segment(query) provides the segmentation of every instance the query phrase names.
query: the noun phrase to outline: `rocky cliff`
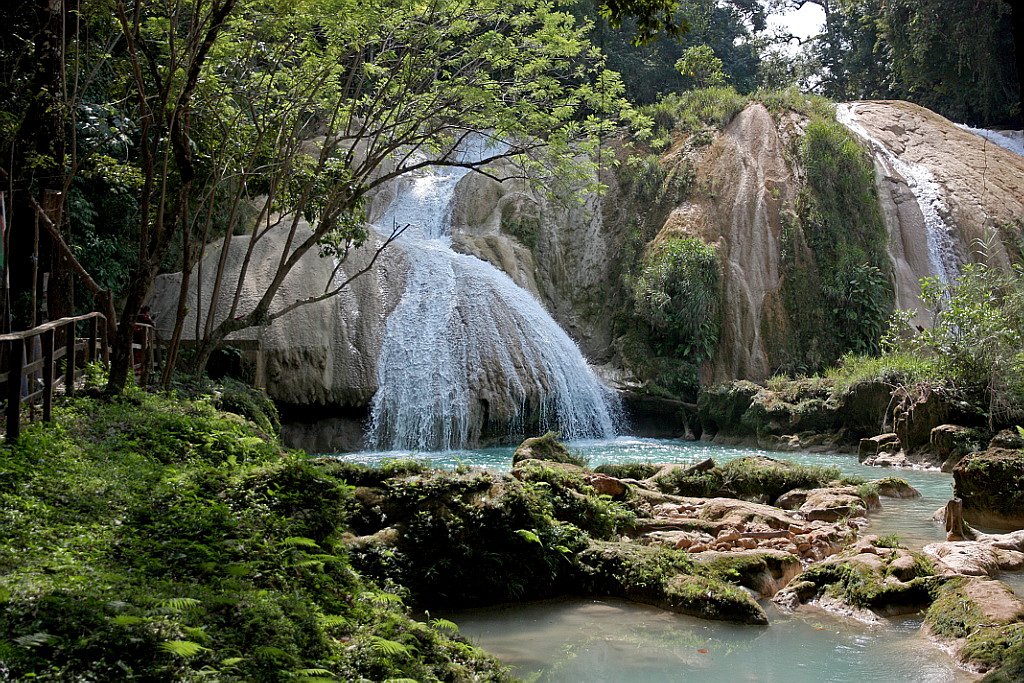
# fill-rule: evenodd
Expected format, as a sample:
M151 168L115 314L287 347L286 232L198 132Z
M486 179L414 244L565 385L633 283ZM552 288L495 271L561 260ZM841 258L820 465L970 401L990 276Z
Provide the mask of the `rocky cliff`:
M622 170L607 173L605 195L540 190L521 180L500 181L472 172L458 181L450 211L452 247L491 263L538 299L593 363L608 364L609 373L628 385L637 374L637 354L622 353L624 336L650 334L648 324L629 315L631 264L679 237L712 246L720 264L717 341L699 364L702 383L739 379L763 380L781 370L814 370L855 347L854 341L873 338L893 307L918 309L918 323L928 324L919 299L919 277L953 277L959 265L982 258L1003 266L1021 258L1021 222L1024 218L1024 159L918 106L902 102L863 102L838 109L844 128L825 115L752 102L712 131L673 133L671 144L654 158L665 184L686 176L683 191L661 192L657 202L645 202L630 194ZM260 337L267 352L267 390L274 399L291 406L323 406L291 431L292 442L313 450L357 447L366 408L377 389L377 363L386 320L404 290L408 256L395 244L371 270L336 299L301 308L248 337ZM242 311L264 291L278 259L283 235L273 229L258 245L241 292ZM322 292L335 263L308 253L282 288L280 305ZM220 245L210 245L191 283L186 339L195 336L197 311L207 311ZM181 274L161 276L151 300L164 337L169 337ZM226 292L233 293L248 236L231 240ZM354 273L372 257L371 247L355 250L341 271ZM375 198L370 217L381 214L394 192ZM227 316L231 300L222 294L214 316ZM624 163L637 147L613 150ZM867 168L867 186L858 174ZM494 168L492 176L512 169Z

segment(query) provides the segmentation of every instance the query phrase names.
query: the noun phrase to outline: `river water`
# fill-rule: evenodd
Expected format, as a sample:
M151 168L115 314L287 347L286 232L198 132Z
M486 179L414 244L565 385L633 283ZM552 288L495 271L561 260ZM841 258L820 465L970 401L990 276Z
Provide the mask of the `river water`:
M701 620L619 600L570 599L473 610L451 615L465 636L500 657L519 677L537 681L627 681L634 683L661 681L747 681L796 683L818 681L935 682L976 680L977 676L961 671L943 651L919 634L920 617L900 617L871 627L808 606L789 616L763 601L771 623L768 627L744 626ZM866 533L898 534L903 543L918 550L927 543L945 540L943 527L930 518L951 497L952 475L932 470L892 470L863 466L853 454L785 453L696 442L620 437L611 440L570 442L570 450L587 458L590 466L623 462L694 463L710 457L720 464L740 457L760 455L806 464L837 466L843 474L872 479L893 476L904 478L923 494L920 498L904 500L882 499L883 510L871 512ZM513 447L412 454L436 467L478 466L501 471L510 470ZM399 452L362 452L336 456L343 459L370 464L411 455ZM1024 597L1024 574L1006 574L1002 578Z

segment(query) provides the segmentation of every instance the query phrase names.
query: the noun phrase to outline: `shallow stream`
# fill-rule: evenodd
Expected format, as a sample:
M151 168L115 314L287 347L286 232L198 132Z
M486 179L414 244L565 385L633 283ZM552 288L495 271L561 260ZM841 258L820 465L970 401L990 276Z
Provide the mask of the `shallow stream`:
M793 615L785 615L763 600L771 622L768 628L705 621L619 600L574 599L479 609L449 616L460 625L462 633L501 658L517 676L538 681L747 681L796 683L818 681L966 681L978 678L961 670L938 647L919 635L920 617L892 619L879 626L868 626L809 607ZM918 550L927 543L945 540L942 526L930 518L951 497L952 475L930 470L892 470L863 466L853 454L784 453L695 442L622 437L611 440L569 443L571 450L587 458L590 466L623 462L692 463L711 457L719 464L744 456L761 455L805 464L837 466L843 473L871 480L893 475L905 479L923 494L920 498L906 500L882 499L883 510L871 512L866 533L897 534L905 545ZM416 454L436 467L477 466L504 471L510 470L513 447ZM337 456L344 459L370 464L410 454L361 452ZM1024 573L1000 576L1024 597Z

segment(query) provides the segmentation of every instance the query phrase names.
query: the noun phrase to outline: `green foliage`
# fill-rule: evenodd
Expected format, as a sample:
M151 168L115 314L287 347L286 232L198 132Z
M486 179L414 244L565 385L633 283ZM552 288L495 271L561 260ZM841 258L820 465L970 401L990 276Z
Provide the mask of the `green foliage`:
M909 314L894 317L892 332L887 335L886 354L877 362L886 370L908 364L916 370L916 374L950 386L966 396L989 416L990 428L1008 427L1024 419L1024 268L1016 266L1009 271L981 262L965 265L955 283L944 284L934 279L922 280L922 296L932 315L932 326L922 331L911 325ZM980 244L980 255L984 257L985 246Z
M652 245L643 259L638 275L632 283L632 291L637 315L655 330L655 349L662 354L686 358L697 364L710 357L717 348L720 323L720 294L721 266L715 248L691 237L670 237Z
M202 676L225 680L270 681L331 675L348 680L408 677L425 680L504 675L495 661L466 645L447 630L410 620L401 602L357 598L380 593L350 568L341 536L351 489L304 457L263 440L261 429L233 415L216 412L207 401L186 401L132 392L117 400L72 399L55 409L55 423L29 426L16 444L0 448L0 545L0 629L5 673L17 679L64 680L196 680ZM406 653L375 651L375 638L401 643Z
M637 49L634 44L641 34L635 22L626 19L620 27L610 27L604 20L597 20L589 38L608 56L608 68L630 76L626 80L626 96L632 103L652 104L660 96L685 89L691 84L673 67L688 47L708 44L722 60L724 73L742 93L753 89L761 53L753 34L765 27L765 12L760 4L746 0L719 2L712 0L689 0L677 5L676 20L688 30L681 36L661 36ZM576 16L592 18L597 14L595 0L580 0L571 7Z
M786 492L799 488L807 489L824 487L835 482L845 481L838 467L805 465L757 456L751 456L730 461L722 466L694 472L678 467L654 481L662 491L678 495L710 498L720 496L773 501Z
M773 501L786 492L799 488L807 489L823 487L842 478L839 468L834 466L805 465L759 457L749 457L730 461L722 467L723 488L736 494L741 497L755 497L762 496L769 500Z
M835 103L827 98L817 94L804 92L795 86L778 89L762 88L754 92L751 96L753 100L761 102L769 111L776 115L794 112L813 118L819 118L823 120L830 120L835 118Z
M731 121L748 103L748 98L739 94L736 90L729 86L715 86L678 93L670 93L656 103L643 110L655 123L658 128L670 131L696 133L709 128L716 130L724 129Z
M611 463L602 464L594 468L594 472L605 474L622 479L627 478L641 480L646 479L654 475L661 467L655 464L647 462L632 462L628 463L609 464Z
M876 194L873 164L848 131L831 117L813 116L807 127L799 150L808 183L798 202L798 213L784 221L781 249L783 256L783 300L791 328L789 336L792 346L785 354L782 366L792 373L816 371L832 364L847 352L873 354L879 350L879 342L892 309L894 296L889 279L890 267L885 250L887 235Z
M366 512L357 512L355 517L367 520L363 531L376 532L385 522L399 530L395 542L363 545L352 551L353 563L368 575L405 586L414 602L430 601L431 605L474 605L550 595L566 578L567 565L562 552L577 549L586 543L586 535L576 526L555 520L556 495L549 483L508 480L499 485L491 474L483 472L457 473L431 472L428 476L387 479L381 499L364 498L382 506L383 518L372 519Z
M687 49L676 63L675 68L683 75L692 79L697 88L705 88L725 85L726 77L723 71L723 63L721 59L715 56L713 49L707 45L695 45Z
M906 547L901 544L899 534L893 533L881 537L875 542L875 546L881 548L889 548L896 549Z

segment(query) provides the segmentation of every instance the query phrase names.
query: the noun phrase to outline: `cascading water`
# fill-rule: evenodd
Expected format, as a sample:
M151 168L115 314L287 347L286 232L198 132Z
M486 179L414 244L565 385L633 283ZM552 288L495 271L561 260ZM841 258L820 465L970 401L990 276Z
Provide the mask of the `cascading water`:
M961 129L979 136L1003 148L1020 156L1024 156L1024 141L993 130L975 128L962 124L955 124Z
M453 251L449 235L450 207L457 182L470 171L464 168L426 168L406 184L378 222L379 226L410 225L399 241L408 255L410 266L405 292L387 321L378 367L378 389L372 404L369 439L373 447L395 450L447 450L465 447L484 431L514 435L529 426L558 429L564 439L607 438L615 435L616 398L601 384L576 345L530 294L516 285L508 276L485 261ZM478 161L499 152L481 137L462 147L463 161Z
M868 143L877 151L886 165L902 177L912 192L923 216L926 229L929 257L934 274L945 284L954 283L959 273L959 262L952 230L944 218L949 212L945 202L943 190L929 169L922 165L903 160L879 140L872 136L856 119L856 103L837 104L836 119Z

